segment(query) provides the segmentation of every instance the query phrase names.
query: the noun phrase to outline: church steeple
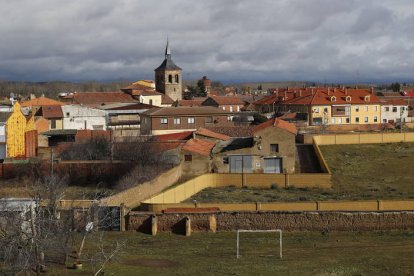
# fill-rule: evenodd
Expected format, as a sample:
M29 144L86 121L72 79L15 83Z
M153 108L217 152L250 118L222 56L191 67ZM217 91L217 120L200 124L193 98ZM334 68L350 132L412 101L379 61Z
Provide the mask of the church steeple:
M168 96L175 101L182 99L182 69L176 65L173 61L171 57L171 52L168 38L167 36L167 41L165 51L165 58L161 65L155 69L155 74L156 90Z
M170 51L168 36L167 38L167 42L165 52L165 57L166 59L171 58L171 49Z

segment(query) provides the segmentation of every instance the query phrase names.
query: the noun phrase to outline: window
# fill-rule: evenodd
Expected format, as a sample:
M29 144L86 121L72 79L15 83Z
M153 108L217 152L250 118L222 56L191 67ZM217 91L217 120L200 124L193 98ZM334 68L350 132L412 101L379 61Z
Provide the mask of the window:
M240 106L237 106L237 112L240 112Z
M378 117L376 116L374 116L374 122L378 122Z
M161 123L162 124L168 124L168 118L162 118L160 119Z
M356 117L355 120L356 123L359 123L359 117Z
M359 106L356 106L355 108L355 112L359 112Z
M350 122L350 118L346 118L346 123L349 124Z
M364 117L364 122L367 123L368 123L368 117Z
M378 106L374 106L374 111L377 112L378 110Z
M273 152L279 152L279 144L270 144L270 151Z
M66 117L70 117L70 112L66 112Z
M324 113L328 113L328 108L325 107L324 109Z
M52 119L51 122L51 129L56 129L56 120Z
M179 74L175 75L175 82L178 83L179 83L179 75L177 75Z
M314 113L319 113L319 108L317 107L318 108L314 108Z
M405 107L401 107L401 111L404 111L405 109Z
M153 100L151 98L149 101L149 105L153 105Z
M176 125L180 125L181 123L181 118L174 118L174 124Z
M225 112L226 109L224 105L222 108Z
M192 155L190 154L186 154L185 153L184 158L186 162L191 162L192 160Z
M368 106L364 106L364 111L367 112L368 110Z
M397 112L397 107L393 107L392 110L392 112Z
M233 106L230 106L230 112L233 112Z
M338 118L338 124L342 124L342 118Z
M331 118L331 124L335 124L335 118Z
M389 111L389 107L385 107L385 111L389 112L387 111Z
M383 119L383 123L387 123L387 119Z
M169 75L168 78L169 83L172 83L173 82L172 77L172 75Z
M209 116L210 117L206 117L205 120L206 123L213 123L213 117Z
M195 122L195 117L188 117L188 124L194 124Z

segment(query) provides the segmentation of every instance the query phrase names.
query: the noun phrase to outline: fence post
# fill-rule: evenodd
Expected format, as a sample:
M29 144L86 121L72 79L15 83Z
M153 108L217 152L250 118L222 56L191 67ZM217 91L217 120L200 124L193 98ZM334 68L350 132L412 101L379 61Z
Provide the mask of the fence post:
M125 215L126 211L125 209L125 205L126 204L122 203L120 205L120 231L122 232L126 231L126 226Z
M191 236L191 220L188 216L186 217L185 218L185 236Z
M151 218L151 234L152 236L156 236L157 232L157 229L158 219L156 215L152 215Z

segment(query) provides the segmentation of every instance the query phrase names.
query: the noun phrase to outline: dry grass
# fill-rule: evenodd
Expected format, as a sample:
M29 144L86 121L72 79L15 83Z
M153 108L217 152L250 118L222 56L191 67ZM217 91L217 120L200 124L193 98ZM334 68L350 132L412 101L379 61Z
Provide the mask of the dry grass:
M322 152L332 172L332 178L333 190L328 190L307 188L297 189L293 187L288 189L241 189L229 187L215 189L211 188L206 189L186 201L196 200L200 202L261 202L286 201L343 200L384 199L414 199L414 143L394 143L389 144L347 145L321 146Z

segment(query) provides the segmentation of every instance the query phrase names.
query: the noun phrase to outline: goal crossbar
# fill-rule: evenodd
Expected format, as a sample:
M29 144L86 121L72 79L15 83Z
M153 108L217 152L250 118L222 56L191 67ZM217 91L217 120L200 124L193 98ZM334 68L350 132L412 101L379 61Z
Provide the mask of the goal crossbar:
M240 249L240 233L265 233L278 232L279 234L279 242L280 246L279 251L280 259L282 259L282 231L281 229L267 230L239 230L241 229L237 230L237 259L241 258L240 257L239 251Z

